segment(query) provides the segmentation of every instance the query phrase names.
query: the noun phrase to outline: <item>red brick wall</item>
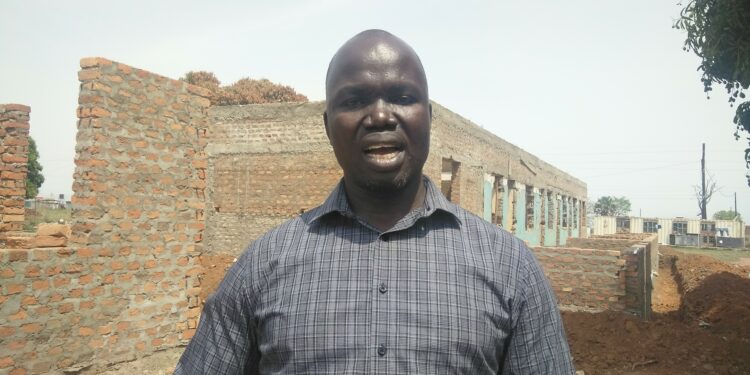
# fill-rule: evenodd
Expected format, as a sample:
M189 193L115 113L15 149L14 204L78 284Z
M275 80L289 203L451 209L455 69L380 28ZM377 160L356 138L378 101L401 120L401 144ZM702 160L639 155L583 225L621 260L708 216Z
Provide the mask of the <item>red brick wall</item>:
M236 155L219 155L211 159L211 192L213 211L209 216L207 231L207 240L212 254L226 254L239 255L249 243L273 227L300 213L320 205L326 198L343 175L331 152L319 152L313 151L308 153L294 153L282 158L272 153L251 153Z
M606 237L593 236L588 238L569 238L566 244L570 247L581 248L588 248L604 250L621 250L640 242L639 240L629 239L612 238L608 236Z
M561 308L574 310L595 311L615 310L620 311L625 310L624 298L626 294L625 287L626 281L624 273L626 262L620 251L555 247L535 247L533 250L554 290Z
M324 103L306 103L213 107L210 112L211 118L211 138L207 150L209 161L207 206L206 253L238 256L250 242L273 227L306 210L316 207L322 203L342 177L342 172L334 156L325 133L322 118Z
M576 310L602 311L606 310L625 311L636 314L644 318L649 318L651 313L651 297L652 291L651 272L653 267L658 267L658 247L656 235L651 235L641 240L610 238L603 236L586 239L570 238L566 247L537 247L533 250L543 269L555 291L562 308Z
M0 104L0 232L21 231L24 218L25 179L27 174L29 121L30 108L24 105L12 104ZM0 238L0 245L2 245L2 238Z
M203 245L206 162L205 153L208 101L204 90L122 64L98 58L81 59L78 133L75 162L72 231L68 247L24 250L0 250L0 372L33 373L56 372L71 366L101 365L135 358L182 343L191 337L200 311L198 297L200 291L198 258Z
M336 163L324 129L322 115L325 109L325 102L311 103L212 107L211 112L211 135L208 149L209 162L207 232L207 254L239 254L247 244L272 227L297 214L302 209L308 209L321 203L341 176L341 171ZM423 172L439 184L443 157L460 163L452 193L452 200L468 210L479 215L483 213L484 173L492 173L569 196L585 199L586 185L580 181L519 148L495 136L437 104L433 102L433 118L430 154Z

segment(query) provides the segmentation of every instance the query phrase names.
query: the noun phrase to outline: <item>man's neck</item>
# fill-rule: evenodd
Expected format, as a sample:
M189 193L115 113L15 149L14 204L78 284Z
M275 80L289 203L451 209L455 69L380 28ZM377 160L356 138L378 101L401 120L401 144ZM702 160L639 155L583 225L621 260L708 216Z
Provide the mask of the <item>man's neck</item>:
M414 209L423 206L426 193L426 188L421 175L402 189L395 191L376 193L352 184L345 184L345 190L350 204L355 214L377 229L382 232L386 231L391 228L402 218Z

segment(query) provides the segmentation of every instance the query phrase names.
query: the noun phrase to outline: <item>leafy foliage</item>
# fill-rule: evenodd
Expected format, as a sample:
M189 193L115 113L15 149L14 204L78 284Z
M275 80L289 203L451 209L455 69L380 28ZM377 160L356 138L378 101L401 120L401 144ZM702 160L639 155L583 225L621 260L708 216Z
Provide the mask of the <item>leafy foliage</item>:
M212 72L200 71L192 71L187 73L181 79L182 81L208 89L212 92L210 99L213 105L232 105L255 104L290 102L304 102L309 101L307 97L298 93L291 87L274 83L266 79L257 80L248 78L243 78L231 85L227 86L221 86L221 83Z
M716 220L733 220L737 219L741 221L742 219L741 215L738 213L734 211L730 210L721 210L715 213L714 212L713 219Z
M631 203L626 197L603 196L598 199L594 205L594 214L602 216L621 216L630 212L631 208Z
M674 27L688 32L684 47L685 51L694 51L702 60L698 68L703 74L701 79L706 93L711 91L714 84L723 86L729 95L730 107L741 101L737 107L734 121L736 128L734 135L737 140L742 132L750 132L750 102L742 100L746 98L745 92L750 86L750 1L744 0L690 0L681 11L680 18L674 23ZM750 170L750 146L745 151L746 167ZM746 176L750 187L750 172Z
M38 160L39 156L35 141L29 136L29 149L26 180L25 182L26 188L25 198L30 199L35 198L38 194L39 189L43 183L45 179L41 172L43 168Z

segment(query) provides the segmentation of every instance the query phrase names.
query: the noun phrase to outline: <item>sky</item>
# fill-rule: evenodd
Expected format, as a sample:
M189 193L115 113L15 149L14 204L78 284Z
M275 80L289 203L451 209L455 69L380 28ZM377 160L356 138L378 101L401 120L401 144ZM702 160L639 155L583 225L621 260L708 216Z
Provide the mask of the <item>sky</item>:
M36 140L45 179L39 195L72 194L72 176L74 168L79 59L96 55L177 79L190 70L211 70L226 85L244 77L269 79L292 87L312 100L324 100L324 74L330 58L342 43L360 31L372 28L386 29L410 43L423 60L433 100L585 182L591 202L604 195L624 196L632 202L631 215L655 217L694 217L699 214L693 186L700 183L701 143L706 143L707 170L721 188L708 205L708 214L734 207L735 192L739 214L750 219L750 189L746 184L743 154L748 143L734 140L733 110L718 86L708 101L697 70L699 57L682 49L685 32L671 28L681 9L674 1L635 0L623 1L580 0L560 1L358 1L330 0L224 1L60 1L4 0L0 23L0 103L18 103L31 106L31 136Z

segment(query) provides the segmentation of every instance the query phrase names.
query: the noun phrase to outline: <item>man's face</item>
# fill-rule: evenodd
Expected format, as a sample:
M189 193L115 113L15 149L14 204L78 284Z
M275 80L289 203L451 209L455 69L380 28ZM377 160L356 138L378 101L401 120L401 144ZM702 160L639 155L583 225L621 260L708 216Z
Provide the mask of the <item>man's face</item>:
M410 48L387 40L364 40L342 48L332 63L327 84L327 109L324 115L326 131L338 161L343 170L346 182L373 192L385 192L398 190L421 179L421 172L429 151L431 112L424 72L416 56Z

